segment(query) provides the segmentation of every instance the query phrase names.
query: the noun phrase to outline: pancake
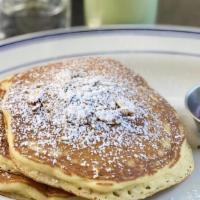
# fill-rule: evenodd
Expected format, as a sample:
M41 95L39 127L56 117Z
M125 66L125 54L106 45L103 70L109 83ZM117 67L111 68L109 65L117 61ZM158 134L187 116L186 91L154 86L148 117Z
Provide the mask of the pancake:
M31 69L25 72L17 74L11 81L4 98L2 108L6 118L8 139L11 157L17 166L24 174L36 180L90 199L113 200L122 199L131 200L142 199L182 181L192 172L194 163L191 150L184 135L184 130L178 118L175 110L159 94L149 87L145 80L140 76L128 69L119 62L108 58L90 58L71 59Z
M6 172L4 172L0 171L0 194L1 194L7 197L11 197L12 198L22 200L20 199L40 200L80 200L80 198L74 196L66 192L61 191L61 190L50 187L43 184L40 184L29 179L23 176L18 175Z
M22 175L18 169L16 168L11 159L9 154L8 145L6 138L5 126L3 114L0 110L0 170L1 168L0 175L0 194L17 199L24 199L47 200L81 200L81 198L76 197L73 195L69 193L62 190L50 187L43 184L38 183ZM2 99L5 93L5 90L0 86L0 99ZM5 81L4 80L4 84L9 84L9 80Z
M0 170L6 171L9 172L17 173L18 171L18 170L11 160L9 153L8 145L5 133L5 125L3 117L3 114L1 110L0 113ZM3 88L1 88L1 87L6 86L8 85L9 81L9 79L2 81L2 84L0 84L0 95L0 100L2 99L4 95L6 90Z

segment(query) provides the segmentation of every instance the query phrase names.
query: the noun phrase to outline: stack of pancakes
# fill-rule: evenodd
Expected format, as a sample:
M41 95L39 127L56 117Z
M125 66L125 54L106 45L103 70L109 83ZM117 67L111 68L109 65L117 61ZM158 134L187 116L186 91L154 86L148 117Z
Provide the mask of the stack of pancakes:
M86 58L69 59L64 61L35 68L15 75L1 83L1 112L0 159L1 172L0 185L0 193L18 198L47 199L78 199L82 198L104 200L133 200L142 199L182 181L193 171L193 162L192 153L184 135L184 130L175 111L159 94L149 87L143 78L131 71L117 61L106 58Z

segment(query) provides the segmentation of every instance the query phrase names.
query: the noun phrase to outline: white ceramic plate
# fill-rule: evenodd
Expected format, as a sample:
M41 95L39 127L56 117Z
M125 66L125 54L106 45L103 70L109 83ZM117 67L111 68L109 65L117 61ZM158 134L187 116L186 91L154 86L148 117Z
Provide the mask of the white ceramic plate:
M182 120L188 129L188 138L194 150L195 164L195 170L192 175L182 183L172 188L158 194L150 198L152 200L200 200L200 153L197 147L200 143L200 135L197 131L193 121L187 112L184 106L184 96L188 89L200 82L200 30L177 28L162 27L152 28L130 27L128 28L112 28L96 30L82 30L69 32L65 30L50 32L45 32L38 34L30 35L8 40L0 43L0 77L4 77L17 71L43 63L47 63L67 57L94 55L102 55L112 57L122 61L125 64L137 72L144 76L151 86L160 92L176 109L179 113ZM0 196L0 200L5 199Z

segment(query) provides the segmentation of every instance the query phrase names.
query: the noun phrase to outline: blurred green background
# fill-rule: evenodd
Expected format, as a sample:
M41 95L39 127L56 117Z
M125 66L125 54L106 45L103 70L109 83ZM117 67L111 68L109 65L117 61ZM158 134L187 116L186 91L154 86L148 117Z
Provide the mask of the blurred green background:
M158 10L156 23L159 24L175 25L194 26L200 26L200 0L159 0L158 6ZM84 19L83 16L83 0L72 0L72 26L85 25Z

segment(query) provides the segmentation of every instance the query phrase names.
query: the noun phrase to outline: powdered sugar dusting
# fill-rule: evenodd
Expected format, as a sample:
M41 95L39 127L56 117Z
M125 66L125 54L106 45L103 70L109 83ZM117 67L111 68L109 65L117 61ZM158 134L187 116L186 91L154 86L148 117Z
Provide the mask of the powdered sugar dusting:
M145 162L155 161L156 166L163 164L165 160L157 160L158 155L157 150L161 146L159 141L163 136L164 131L160 113L154 113L154 106L147 102L151 100L151 96L152 90L143 91L144 88L133 83L138 83L136 77L132 81L121 78L125 75L119 75L110 74L109 70L101 69L99 74L97 70L90 70L83 64L81 68L74 67L72 62L70 66L60 70L56 68L45 74L35 74L32 71L28 73L29 77L24 82L20 76L10 90L7 98L4 102L4 107L10 111L13 119L12 128L17 140L15 144L16 148L20 147L25 155L28 149L34 152L35 156L39 157L43 160L47 160L53 165L58 165L67 171L72 171L82 167L85 171L90 171L86 174L92 178L115 179L119 178L119 174L123 173L125 177L133 177L133 173L139 175L143 172L134 171L136 161L139 165ZM165 150L161 155L167 155L168 151ZM85 176L80 169L80 175ZM91 66L93 60L89 62ZM166 137L170 136L166 132ZM34 76L35 80L31 80Z

